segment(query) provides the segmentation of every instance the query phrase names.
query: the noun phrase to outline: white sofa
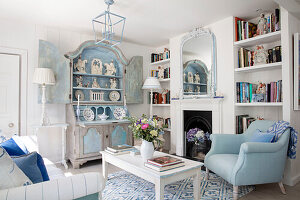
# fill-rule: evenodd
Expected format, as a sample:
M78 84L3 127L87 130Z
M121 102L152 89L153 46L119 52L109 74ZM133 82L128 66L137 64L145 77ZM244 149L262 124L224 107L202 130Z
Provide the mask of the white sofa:
M12 188L0 190L0 200L66 200L75 199L86 200L84 199L91 200L102 199L102 192L105 186L105 182L103 176L99 173L94 172L78 174L70 177L65 177L63 171L58 168L50 161L47 158L43 158L46 167L49 175L50 181L46 181L41 183L31 185ZM27 148L31 152L36 150L36 136L22 136L22 140Z

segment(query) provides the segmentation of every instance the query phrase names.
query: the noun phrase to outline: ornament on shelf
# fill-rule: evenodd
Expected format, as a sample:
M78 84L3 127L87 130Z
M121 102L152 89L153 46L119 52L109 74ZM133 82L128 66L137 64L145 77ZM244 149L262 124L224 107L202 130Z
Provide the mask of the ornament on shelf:
M197 86L195 90L195 92L200 93L200 86Z
M90 101L104 101L104 92L102 91L90 91Z
M111 76L116 74L116 68L115 68L113 60L112 60L110 64L106 63L103 65L106 67L106 71L105 75L110 75Z
M266 94L266 84L265 83L261 83L261 81L258 85L256 92L256 94Z
M100 86L97 81L97 78L93 78L92 88L100 88Z
M166 100L166 95L168 92L167 88L166 90L165 88L161 94L162 94L162 104L165 104Z
M111 78L110 81L110 88L113 89L117 89L117 82L116 78Z
M194 75L195 79L194 77L195 81L195 83L199 84L200 82L200 76L198 72Z
M89 80L87 83L82 86L88 88L90 84Z
M74 68L75 70L76 68L77 72L82 73L86 73L86 68L85 66L87 62L87 60L81 60L81 55L80 55L77 61L77 63L75 63Z
M162 66L158 66L158 78L160 79L164 79L164 68Z
M102 75L103 67L102 61L99 59L96 58L92 60L91 69L91 74L95 74Z
M191 86L188 86L188 90L187 88L188 92L193 92L193 90Z
M78 76L75 78L77 85L77 87L83 87L83 77L82 76Z
M188 83L194 83L194 77L192 72L188 72Z
M268 56L266 50L265 50L263 45L257 45L255 49L254 56L254 65L259 65L268 63L267 62L267 60Z
M258 20L257 31L257 35L262 35L266 33L267 25L267 19L265 17L264 13L261 13L260 15L260 19Z

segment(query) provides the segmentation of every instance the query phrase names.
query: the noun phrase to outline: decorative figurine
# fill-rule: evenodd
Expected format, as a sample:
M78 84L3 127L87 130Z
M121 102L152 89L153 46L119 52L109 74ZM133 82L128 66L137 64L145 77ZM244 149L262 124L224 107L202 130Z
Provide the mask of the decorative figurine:
M193 74L192 72L188 72L188 83L194 83L194 79Z
M266 64L267 62L267 60L268 56L266 51L265 50L263 45L257 45L254 53L254 65Z
M256 92L256 94L266 94L266 84L260 82L258 85Z
M75 70L76 68L78 72L81 73L86 73L85 64L86 66L87 60L81 60L81 55L80 55L77 61L77 63L75 63L74 68Z
M166 95L168 92L167 88L166 90L165 88L161 94L162 94L162 104L165 104L166 102Z
M184 73L183 80L185 84L186 82L186 73Z
M194 75L195 79L194 77L195 81L195 83L198 83L199 85L200 81L200 76L198 72Z
M82 76L78 76L74 79L76 79L77 87L83 87L83 77Z
M164 79L164 68L162 66L158 66L158 78L160 79Z
M106 72L105 75L110 75L111 76L116 74L116 69L114 65L113 60L112 60L110 64L106 63L104 64L106 68Z
M88 80L87 84L85 84L82 86L88 88L90 83Z
M100 59L96 59L96 58L92 60L91 69L91 74L95 74L102 75L103 67L102 61Z
M93 78L92 87L93 88L100 88L100 86L97 81L97 78Z
M193 92L192 86L191 88L189 85L188 90L188 92Z
M117 82L116 78L111 78L110 81L110 88L113 89L117 89Z
M195 92L200 93L200 86L197 86Z
M261 12L260 19L258 20L257 31L257 35L262 35L266 33L267 23L267 19L266 19L264 14L262 13Z
M105 87L108 88L109 88L108 85L108 83L106 83Z

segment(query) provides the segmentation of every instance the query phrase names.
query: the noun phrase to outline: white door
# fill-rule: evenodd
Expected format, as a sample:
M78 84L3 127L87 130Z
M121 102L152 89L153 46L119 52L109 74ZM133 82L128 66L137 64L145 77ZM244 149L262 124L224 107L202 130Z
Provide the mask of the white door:
M0 129L2 132L2 134L8 137L16 133L19 134L19 109L20 89L19 91L20 83L19 79L20 75L20 56L16 55L2 54L0 52Z

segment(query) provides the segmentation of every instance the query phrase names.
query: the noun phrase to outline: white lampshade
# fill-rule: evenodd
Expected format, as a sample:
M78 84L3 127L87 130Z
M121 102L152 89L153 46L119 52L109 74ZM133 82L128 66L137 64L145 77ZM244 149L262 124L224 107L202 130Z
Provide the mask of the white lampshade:
M144 83L142 89L161 89L161 86L159 80L155 77L147 77L147 78Z
M33 81L33 83L40 84L50 85L54 85L55 83L55 78L54 74L52 70L48 68L36 68L34 72Z

